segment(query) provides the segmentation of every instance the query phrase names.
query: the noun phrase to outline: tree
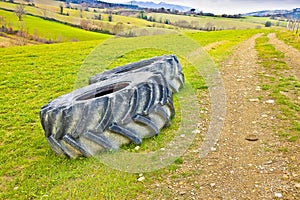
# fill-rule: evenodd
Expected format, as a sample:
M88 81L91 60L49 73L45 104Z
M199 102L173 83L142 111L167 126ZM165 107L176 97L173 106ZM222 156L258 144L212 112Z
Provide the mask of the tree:
M89 30L90 28L90 22L87 20L83 19L80 21L80 25L82 29Z
M118 22L113 28L113 32L116 34L118 34L122 32L124 28L123 23L122 22Z
M138 15L139 18L144 19L144 10L141 10L139 13L139 17Z
M83 18L83 7L81 5L80 10L80 18Z
M94 18L97 20L102 20L102 15L100 13L99 15L95 15Z
M60 13L62 16L63 13L64 5L62 4L59 5L60 9Z
M43 16L44 19L47 19L47 9L45 8L41 8L41 9Z
M269 21L268 20L265 24L265 27L271 27L272 25L273 24Z
M20 22L21 20L22 22L22 18L25 13L26 15L25 9L25 5L23 4L18 4L16 7L15 11L14 11L17 16Z
M113 18L111 13L110 15L109 13L108 20L110 22L112 22L112 18Z
M215 26L210 22L209 21L206 25L206 30L208 31L212 31L213 30L213 26Z

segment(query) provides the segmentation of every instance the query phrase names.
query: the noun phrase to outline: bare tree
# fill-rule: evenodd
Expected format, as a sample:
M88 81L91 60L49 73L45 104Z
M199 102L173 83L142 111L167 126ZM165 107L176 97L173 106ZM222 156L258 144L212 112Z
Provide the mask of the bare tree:
M18 4L16 7L15 11L14 11L17 16L20 22L21 20L22 22L23 15L26 14L25 9L25 5L23 4Z
M113 32L116 34L117 34L121 33L124 29L123 23L122 22L118 22L113 28Z
M87 20L83 19L80 21L80 25L82 29L89 30L90 28L90 22Z
M41 9L43 16L44 19L47 19L47 9L45 8L41 8Z

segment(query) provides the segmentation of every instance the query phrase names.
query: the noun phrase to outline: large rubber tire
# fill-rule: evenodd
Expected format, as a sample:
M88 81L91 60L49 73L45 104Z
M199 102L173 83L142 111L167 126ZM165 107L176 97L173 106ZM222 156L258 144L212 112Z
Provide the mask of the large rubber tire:
M124 75L83 87L68 94L59 97L41 108L40 115L41 122L47 139L52 149L59 155L66 155L67 157L74 158L81 156L89 157L106 150L116 150L122 145L132 142L138 145L141 144L143 138L150 137L159 134L161 128L170 124L170 119L175 113L172 100L172 93L167 84L162 74L150 72L137 72Z
M97 82L101 81L106 80L115 76L132 72L149 71L158 72L162 73L165 77L169 86L174 93L177 93L184 83L184 75L182 71L182 68L177 57L174 55L163 55L165 56L155 57L147 60L143 60L138 62L132 63L119 67L113 69L94 76L89 79L89 84L97 83Z

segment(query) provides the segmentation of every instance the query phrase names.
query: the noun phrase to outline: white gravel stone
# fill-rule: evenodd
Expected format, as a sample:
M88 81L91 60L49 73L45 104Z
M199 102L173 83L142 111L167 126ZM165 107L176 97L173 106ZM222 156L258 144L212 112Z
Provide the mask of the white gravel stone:
M211 183L210 186L213 187L217 184L214 183Z
M267 100L266 103L269 104L274 104L276 102L273 100Z
M282 198L283 197L282 193L277 193L277 192L274 194L276 198Z
M250 102L259 102L259 99L257 98L252 98L254 99L249 99Z
M136 146L135 149L137 152L140 148L140 146Z
M256 89L256 91L261 91L261 87L259 86L257 86Z

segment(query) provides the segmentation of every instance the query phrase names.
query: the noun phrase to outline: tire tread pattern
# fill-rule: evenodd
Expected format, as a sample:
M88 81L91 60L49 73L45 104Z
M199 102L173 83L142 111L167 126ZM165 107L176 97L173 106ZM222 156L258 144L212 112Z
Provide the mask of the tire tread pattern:
M175 114L172 98L172 92L169 88L166 81L161 73L151 72L134 72L116 77L87 86L60 97L50 102L40 110L40 114L41 122L45 132L45 135L52 149L59 155L64 155L71 159L80 156L90 157L99 152L113 150L117 150L120 145L126 144L133 142L137 145L141 144L143 138L150 137L157 135L163 127L170 125L170 118ZM113 83L121 83L133 81L129 86L110 94L85 100L76 100L81 96L91 91L96 91L100 88ZM133 80L135 77L141 77L140 80Z

